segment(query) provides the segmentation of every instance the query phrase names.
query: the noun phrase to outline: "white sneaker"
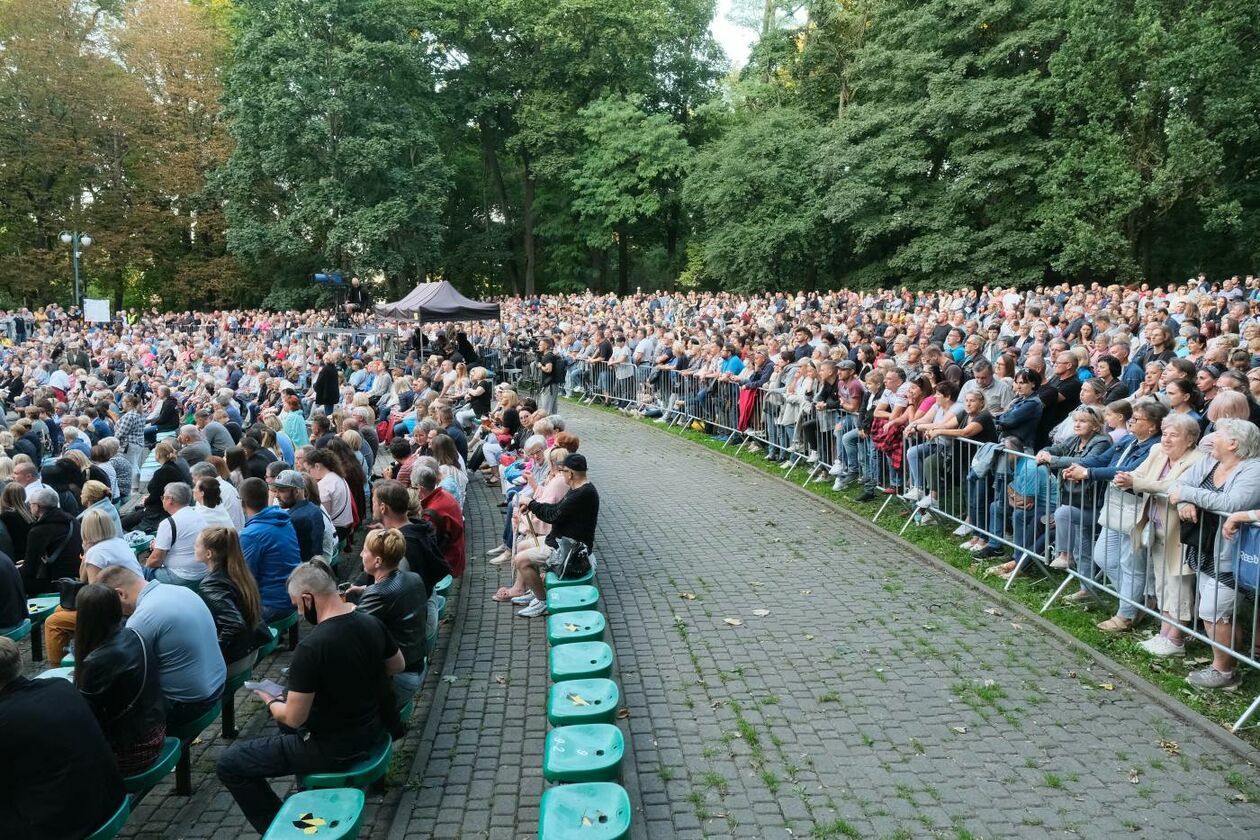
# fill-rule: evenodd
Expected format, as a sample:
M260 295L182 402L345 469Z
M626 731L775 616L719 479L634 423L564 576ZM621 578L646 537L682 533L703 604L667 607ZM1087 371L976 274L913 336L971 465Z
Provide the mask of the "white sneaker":
M491 557L486 561L491 565L501 565L509 559L510 553L506 550L500 554Z
M922 498L924 494L922 489L916 487L912 487L904 494L904 498L910 501L916 501Z
M545 601L534 599L528 606L518 612L517 615L523 617L538 617L542 615L546 612L547 606Z
M496 555L505 553L508 549L505 544L501 544L495 548L491 550L486 552L486 557L492 557Z
M659 424L663 424L667 422L666 418L664 417L657 417L659 418L655 418L654 422Z
M952 532L953 535L963 537L970 535L972 532L972 528L964 522Z
M917 515L916 524L922 526L935 524L936 520L930 513L922 512Z
M1062 570L1066 570L1070 568L1070 559L1060 556L1056 556L1056 558L1049 564L1051 569Z
M762 451L762 447L755 443L751 443L747 446L746 451L753 453L758 453Z
M963 550L972 551L978 550L973 540L969 539L959 545L959 548Z
M812 449L808 451L807 461L812 464L818 462L819 458L817 451Z
M987 542L980 542L982 543L970 545L967 550L973 553L976 553L981 551L987 547Z
M788 458L781 463L780 468L786 470L793 466L795 462L795 458Z
M832 492L840 492L844 489L845 485L843 478L836 478L831 487Z
M843 463L836 463L828 470L828 474L834 478L840 476L845 470Z
M1157 635L1139 645L1145 650L1153 655L1161 657L1184 656L1185 652L1184 645L1178 645L1162 635Z
M537 600L531 591L526 593L527 594L512 597L510 602L516 605L526 606L531 604Z

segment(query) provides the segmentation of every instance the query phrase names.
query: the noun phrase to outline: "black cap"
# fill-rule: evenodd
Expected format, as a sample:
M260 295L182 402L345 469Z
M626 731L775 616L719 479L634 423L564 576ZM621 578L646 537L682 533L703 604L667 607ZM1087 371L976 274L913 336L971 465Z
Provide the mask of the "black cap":
M564 467L574 471L584 473L588 470L586 458L581 453L572 453L567 455L563 463Z

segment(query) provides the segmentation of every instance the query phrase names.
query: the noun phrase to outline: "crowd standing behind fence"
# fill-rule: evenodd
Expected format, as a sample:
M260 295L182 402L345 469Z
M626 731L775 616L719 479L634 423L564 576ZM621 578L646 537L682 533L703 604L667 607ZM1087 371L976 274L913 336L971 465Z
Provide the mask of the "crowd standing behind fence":
M1255 668L1255 545L1256 425L1260 415L1260 283L1251 275L1213 282L1203 276L1165 288L1065 284L1024 291L991 287L958 291L839 291L741 296L724 293L581 295L505 300L499 324L399 326L395 338L320 331L321 313L226 312L128 318L87 330L57 308L4 314L12 338L0 352L0 400L20 412L3 443L7 453L59 442L67 418L94 442L94 405L82 396L103 384L116 395L134 397L142 431L150 438L181 406L215 400L209 421L231 427L238 405L253 415L273 407L284 420L286 399L388 409L386 429L414 429L416 410L439 394L476 393L471 371L479 364L535 389L547 414L561 392L603 402L671 424L704 428L732 448L760 450L788 476L885 499L876 517L906 512L908 528L947 523L995 576L1036 575L1058 582L1048 600L1112 600L1116 613L1099 627L1113 633L1140 632L1144 622L1160 628L1141 644L1153 656L1181 656L1189 638L1210 644L1214 661L1188 678L1200 690L1230 689L1239 683L1239 663ZM462 351L432 359L433 351L449 344Z

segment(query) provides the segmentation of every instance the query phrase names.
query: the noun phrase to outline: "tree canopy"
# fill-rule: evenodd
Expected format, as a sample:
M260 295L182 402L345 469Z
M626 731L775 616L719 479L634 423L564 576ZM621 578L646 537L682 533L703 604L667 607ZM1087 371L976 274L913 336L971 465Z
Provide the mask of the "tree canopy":
M1249 273L1260 255L1260 67L1250 60L1260 29L1260 5L1231 0L738 0L731 18L758 34L748 60L733 70L709 34L715 0L6 0L0 6L0 305L71 299L70 255L59 234L77 230L94 236L82 259L89 293L122 303L181 308L310 302L312 272L336 269L377 280L392 295L423 279L448 279L473 294L706 286L745 290L904 284L936 287L998 282L1028 285L1051 279L1168 281L1196 273Z

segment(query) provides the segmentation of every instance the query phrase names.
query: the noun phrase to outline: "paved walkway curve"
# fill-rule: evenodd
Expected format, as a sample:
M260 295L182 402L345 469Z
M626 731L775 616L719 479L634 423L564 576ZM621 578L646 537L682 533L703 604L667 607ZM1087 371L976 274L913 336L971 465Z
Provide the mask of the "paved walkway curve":
M1260 773L1199 728L1178 718L1039 627L940 570L909 556L904 547L770 477L644 425L585 408L565 406L602 496L599 578L628 719L621 722L631 739L626 776L639 837L833 838L1120 836L1128 834L1235 838L1260 837ZM461 589L446 671L389 838L530 836L536 833L547 679L544 628L487 599L503 575L477 558ZM474 490L470 511L483 537L470 548L483 555L498 512L486 490Z

